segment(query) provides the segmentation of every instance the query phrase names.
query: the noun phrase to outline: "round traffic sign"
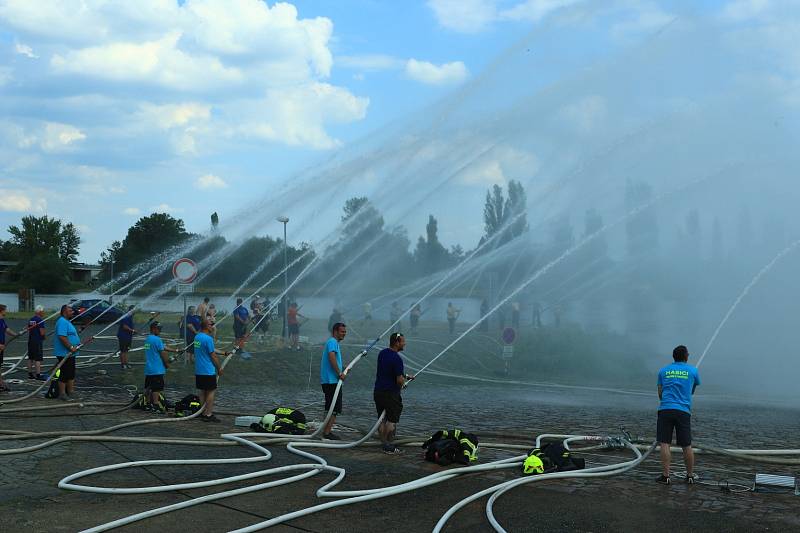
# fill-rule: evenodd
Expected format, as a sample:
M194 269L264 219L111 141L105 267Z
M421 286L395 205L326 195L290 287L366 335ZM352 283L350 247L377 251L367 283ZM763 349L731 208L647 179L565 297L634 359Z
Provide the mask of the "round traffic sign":
M194 261L188 258L181 258L174 263L172 269L173 277L180 283L192 283L197 276L197 267Z
M509 345L513 343L515 339L516 335L515 329L510 327L506 327L502 333L502 338L505 343Z

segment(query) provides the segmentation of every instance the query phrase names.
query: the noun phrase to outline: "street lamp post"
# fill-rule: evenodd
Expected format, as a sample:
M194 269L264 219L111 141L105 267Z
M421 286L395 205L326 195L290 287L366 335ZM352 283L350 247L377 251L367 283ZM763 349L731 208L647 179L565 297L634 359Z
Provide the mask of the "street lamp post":
M287 297L288 295L288 261L287 250L288 246L287 239L287 223L289 222L289 218L285 216L280 216L275 219L284 225L284 289L283 304L284 310L282 336L285 338L287 337L288 307Z

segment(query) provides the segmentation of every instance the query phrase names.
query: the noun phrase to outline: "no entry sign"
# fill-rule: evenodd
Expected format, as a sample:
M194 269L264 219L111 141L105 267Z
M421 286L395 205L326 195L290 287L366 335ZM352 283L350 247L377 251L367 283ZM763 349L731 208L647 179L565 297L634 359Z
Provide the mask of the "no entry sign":
M172 269L173 276L178 283L187 284L191 283L197 278L197 266L193 260L186 258L181 258L174 263Z
M510 327L506 327L502 333L502 338L504 342L508 345L510 345L514 342L516 335L515 329Z

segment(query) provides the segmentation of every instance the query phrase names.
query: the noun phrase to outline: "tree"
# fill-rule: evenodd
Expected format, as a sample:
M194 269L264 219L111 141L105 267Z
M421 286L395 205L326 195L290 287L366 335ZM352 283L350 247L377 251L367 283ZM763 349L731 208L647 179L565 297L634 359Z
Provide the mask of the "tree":
M117 262L122 245L120 241L114 241L106 250L101 253L99 264L102 270L100 275L103 280L110 280L112 275L117 270Z
M508 186L508 197L506 203L505 213L509 220L511 237L512 239L517 237L528 231L529 228L526 217L526 209L527 199L526 194L522 185L519 181L510 180Z
M421 273L428 274L439 271L450 263L450 258L446 248L442 245L438 239L438 222L433 215L429 215L429 220L426 226L426 238L420 236L414 254L415 261Z
M170 215L165 213L154 213L148 216L140 218L128 231L126 236L115 254L115 271L127 270L138 263L155 255L175 245L186 241L190 236L186 231L182 220L174 218Z
M484 208L484 224L485 234L481 241L482 242L492 237L499 232L503 233L497 237L497 245L502 245L521 235L529 229L526 217L526 196L523 186L519 181L511 180L508 185L508 195L505 199L502 187L496 184L487 192Z
M493 237L502 227L506 220L506 215L505 210L506 204L503 197L503 190L499 185L495 184L491 189L487 191L484 209L485 235L487 239Z
M46 252L54 255L67 264L76 260L81 240L75 227L71 222L63 225L60 220L46 216L38 217L29 215L22 218L21 227L11 225L8 230L12 237L11 241L20 261L22 262Z
M68 264L61 259L57 254L47 251L38 254L25 260L24 267L18 271L21 285L32 288L41 293L60 293L69 290L71 272Z

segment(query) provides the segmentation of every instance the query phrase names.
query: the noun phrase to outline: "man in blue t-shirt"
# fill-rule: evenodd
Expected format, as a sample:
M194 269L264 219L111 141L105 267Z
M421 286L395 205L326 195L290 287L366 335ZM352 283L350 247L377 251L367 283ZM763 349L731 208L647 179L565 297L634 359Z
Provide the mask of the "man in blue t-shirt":
M28 339L28 348L27 346L28 355L27 366L29 379L45 380L41 373L41 363L43 360L43 344L46 334L45 329L44 310L43 306L39 305L35 307L35 315L29 320L27 328L29 332Z
M7 305L0 304L0 369L2 366L6 342L6 337L7 333L13 337L19 336L19 333L15 332L9 328L5 320L5 314L7 309ZM0 373L0 391L7 391L9 390L2 377L2 373Z
M206 422L221 422L218 418L213 415L213 410L217 385L217 375L222 376L222 368L219 356L215 350L214 340L211 335L213 327L207 318L201 321L201 330L194 338L194 355L196 383L201 404L205 404L204 411L199 418ZM222 356L228 356L227 352Z
M390 347L381 351L378 356L374 394L374 400L377 412L379 416L385 411L385 417L378 429L383 445L383 452L387 454L400 454L401 450L393 444L393 440L403 407L401 391L407 381L414 377L405 374L403 361L399 353L405 348L405 340L403 334L395 332L390 335Z
M194 306L190 306L187 311L186 324L186 342L187 340L186 351L188 354L188 362L194 362L194 342L196 334L200 332L201 328L201 320L200 316L196 314Z
M686 482L692 484L698 479L694 471L694 456L691 444L691 416L692 396L696 388L700 383L699 373L695 367L688 365L689 352L685 346L679 345L673 351L673 363L662 368L658 374L658 393L660 401L657 424L657 439L660 444L660 452L662 467L662 475L656 480L661 484L670 484L670 467L671 455L670 448L674 431L678 446L682 447L686 469Z
M146 339L144 344L145 352L145 381L144 388L148 396L149 406L150 410L157 411L162 413L166 413L166 407L160 400L160 393L164 390L165 384L164 377L169 364L168 352L177 353L179 350L166 347L160 337L162 326L157 320L150 324L150 333Z
M59 394L58 398L64 401L74 401L74 384L76 373L76 359L80 342L77 330L70 320L74 313L72 308L68 305L63 305L60 311L60 316L55 325L55 334L53 346L54 355L61 366L59 376L58 388Z
M133 318L135 306L130 305L126 313L120 321L117 333L118 342L119 342L120 363L123 370L132 368L128 363L128 352L131 348L133 336L136 332L134 328L134 323Z
M233 327L236 346L240 349L244 347L245 338L247 330L247 324L249 320L249 313L246 306L243 303L243 298L237 298L237 305L233 312L233 316L234 320Z
M332 429L337 415L342 413L342 393L341 386L337 397L336 392L338 382L345 379L344 369L341 352L340 343L345 337L347 332L345 323L337 322L332 327L332 335L324 346L321 359L320 374L321 385L325 398L325 410L326 414L334 404L332 416L325 425L323 432L323 438L331 440L340 440L339 436L332 433Z

